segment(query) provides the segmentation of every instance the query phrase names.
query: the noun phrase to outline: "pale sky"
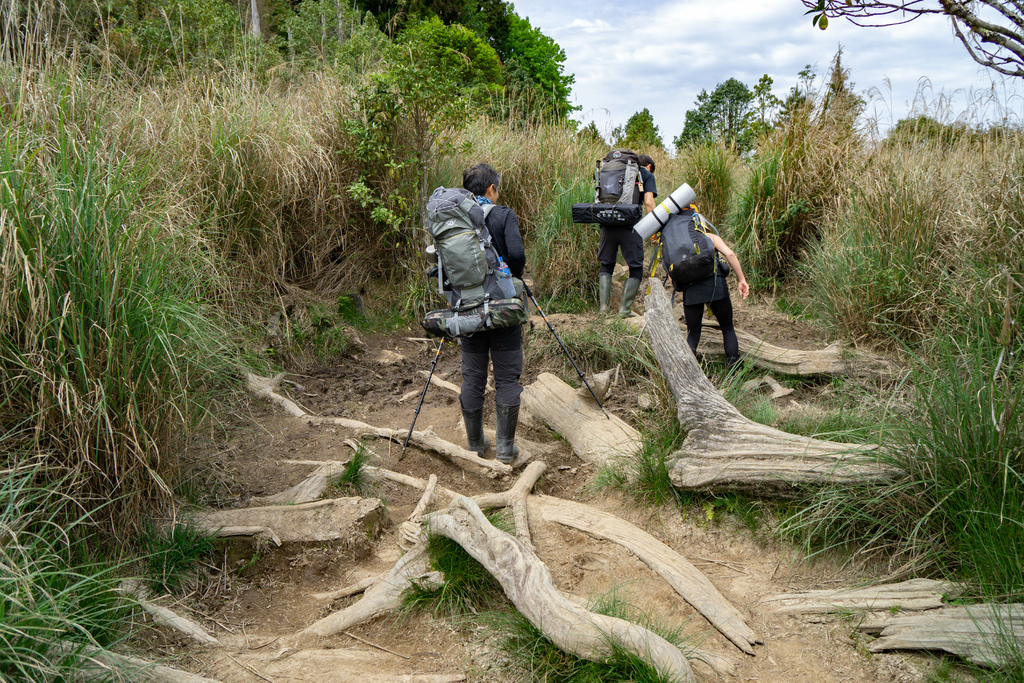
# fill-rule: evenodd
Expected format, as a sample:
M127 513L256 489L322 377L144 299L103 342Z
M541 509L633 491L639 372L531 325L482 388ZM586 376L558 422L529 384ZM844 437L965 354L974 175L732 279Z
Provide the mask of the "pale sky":
M687 110L694 108L697 94L734 76L752 89L764 73L774 79L773 93L783 100L807 64L814 66L820 84L840 44L856 90L869 100L867 115L874 118L883 131L911 113L925 112L942 120L1009 120L1019 125L1024 117L1021 85L973 62L943 17L927 16L902 26L883 28L859 28L842 19L832 19L826 31L813 27L801 0L650 0L646 3L609 0L512 0L517 13L556 41L566 52L565 72L576 74L571 97L582 109L573 116L585 124L592 120L606 137L615 126L624 124L630 116L646 107L651 113L668 149L682 130Z

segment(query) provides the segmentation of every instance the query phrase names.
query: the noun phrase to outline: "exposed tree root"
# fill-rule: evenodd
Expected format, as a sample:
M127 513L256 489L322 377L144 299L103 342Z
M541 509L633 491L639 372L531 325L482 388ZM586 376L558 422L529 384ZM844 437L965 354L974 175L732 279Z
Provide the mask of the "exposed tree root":
M527 498L532 516L573 528L594 537L619 544L634 554L673 587L682 598L708 619L718 630L743 651L751 655L755 654L753 645L762 641L749 627L741 613L726 600L704 575L678 553L643 530L618 517L584 504L543 495L534 495Z
M326 424L340 426L361 434L365 433L374 434L382 438L404 442L409 430L378 427L354 420L316 416L308 413L294 402L277 392L281 377L265 378L249 373L247 378L250 391L279 405L290 415L306 420L312 424ZM430 429L422 431L413 431L410 437L410 442L420 448L446 456L453 463L469 471L476 473L488 473L495 477L513 472L511 466L497 461L480 458L476 453L441 439Z
M903 612L937 609L946 606L943 597L959 595L960 589L950 582L927 579L911 579L900 583L856 588L848 588L794 592L777 595L763 599L762 603L768 604L780 613L797 615L838 613L847 614L854 610L869 611L897 610Z
M733 490L789 496L804 486L847 482L882 483L901 477L902 472L881 462L871 454L873 446L836 443L793 435L750 421L728 403L704 375L680 332L664 291L656 282L646 300L652 347L677 403L677 413L681 424L688 434L681 448L668 461L672 483L683 489Z
M540 630L560 649L586 659L599 660L609 657L615 648L633 653L671 680L691 682L695 680L687 660L679 649L656 634L627 621L590 612L576 605L556 589L547 568L528 546L513 536L494 528L473 501L464 497L456 499L446 511L431 515L427 521L430 532L445 536L457 542L495 577L518 611Z

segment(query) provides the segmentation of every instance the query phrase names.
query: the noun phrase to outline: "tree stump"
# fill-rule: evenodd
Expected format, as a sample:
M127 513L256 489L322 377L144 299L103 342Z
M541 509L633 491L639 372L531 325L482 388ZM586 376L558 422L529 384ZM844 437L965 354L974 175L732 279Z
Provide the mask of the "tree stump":
M804 486L844 483L884 483L902 476L902 472L883 463L870 453L877 447L830 442L792 435L751 421L738 412L705 377L678 327L664 290L655 281L646 300L652 347L676 401L678 418L688 434L681 448L672 454L667 464L673 484L683 489L724 491L730 490L778 496L794 495Z

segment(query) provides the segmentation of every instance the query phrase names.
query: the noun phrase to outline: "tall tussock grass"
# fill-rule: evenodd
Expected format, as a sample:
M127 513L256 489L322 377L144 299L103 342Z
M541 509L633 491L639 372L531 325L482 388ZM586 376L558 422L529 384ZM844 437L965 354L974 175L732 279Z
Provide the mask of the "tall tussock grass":
M221 333L197 302L204 287L173 258L173 240L158 231L152 215L141 208L138 194L146 182L126 168L124 157L103 155L95 137L83 143L63 129L44 140L9 128L0 140L0 364L2 457L15 463L27 454L44 459L44 473L72 488L67 491L89 509L104 503L96 521L117 519L116 531L131 529L146 504L170 503L175 460L171 446L173 427L189 422L199 409L209 373L223 366Z
M914 374L919 410L907 418L890 453L890 462L907 473L903 480L880 488L859 487L821 491L809 506L785 523L786 530L803 538L811 551L840 547L862 551L882 561L896 574L933 572L968 585L968 595L1004 601L1020 601L1024 594L1024 569L1019 561L1024 543L1024 380L1020 360L1024 342L1016 330L999 339L991 336L986 322L979 317L971 334L961 338L948 338L927 358L917 357Z
M882 146L842 197L836 211L820 222L821 239L811 246L801 269L813 309L845 338L873 337L877 343L920 343L932 338L937 330L967 335L976 311L993 320L992 327L1001 325L1006 282L998 274L1003 267L1020 279L1024 272L1024 204L1019 183L1024 177L1024 165L1019 135L1009 135L980 145L965 139L951 146L938 140L912 147Z
M48 681L77 679L89 664L85 655L115 644L124 637L123 620L130 615L129 600L117 590L119 567L91 558L81 535L82 528L90 526L88 515L68 514L69 500L54 491L35 487L34 481L44 479L38 463L0 471L0 598L0 679L7 681Z

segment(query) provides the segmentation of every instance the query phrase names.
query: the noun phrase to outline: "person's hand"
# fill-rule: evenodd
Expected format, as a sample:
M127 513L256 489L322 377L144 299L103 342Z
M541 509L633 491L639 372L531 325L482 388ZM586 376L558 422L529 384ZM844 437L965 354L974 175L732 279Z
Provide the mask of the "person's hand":
M748 297L750 289L749 290L749 285L745 279L739 282L738 287L740 293L743 299L745 299Z

